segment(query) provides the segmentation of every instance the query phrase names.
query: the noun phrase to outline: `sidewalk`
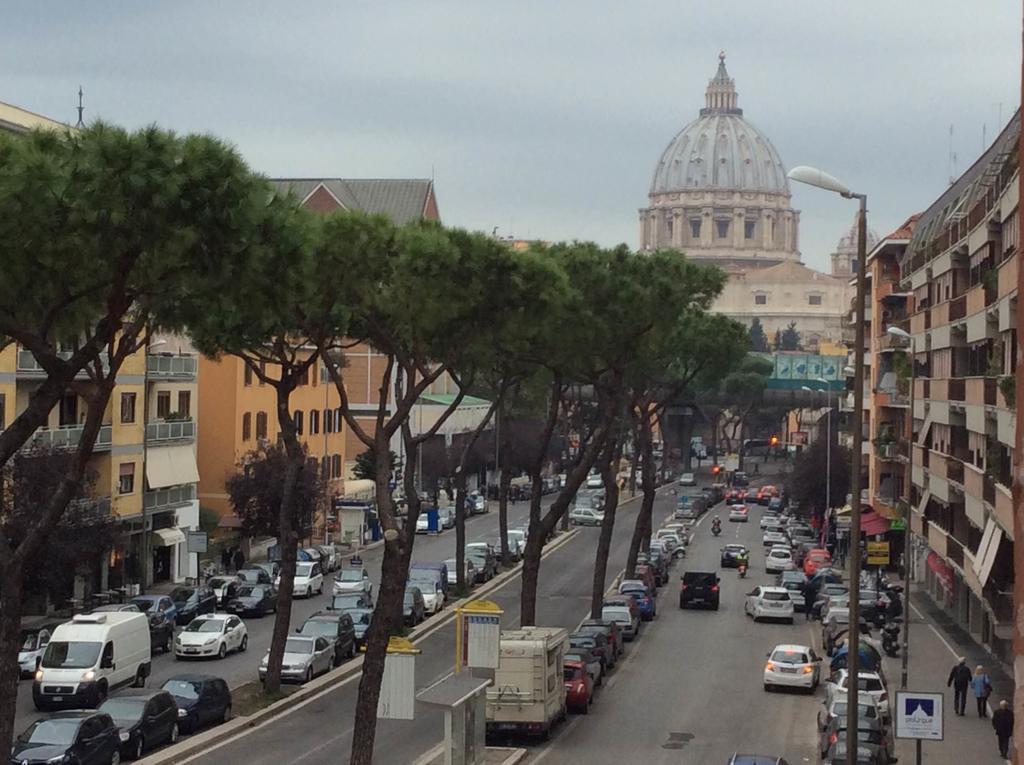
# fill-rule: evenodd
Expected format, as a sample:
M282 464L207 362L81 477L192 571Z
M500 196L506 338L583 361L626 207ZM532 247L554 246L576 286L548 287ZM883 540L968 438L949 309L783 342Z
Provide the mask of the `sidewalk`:
M924 593L914 592L910 612L910 653L908 689L925 692L944 692L944 742L923 742L923 761L931 765L961 765L968 760L974 765L1005 762L999 757L997 742L990 718L978 719L975 702L969 690L965 717L954 714L952 689L945 687L949 672L960 656L965 656L972 671L977 664L984 665L992 681L993 689L990 705L995 708L1001 699L1011 700L1014 686L1012 677L964 632L960 629ZM885 667L893 697L900 684L901 658L885 658ZM902 765L913 765L915 758L914 742L897 740L897 754Z

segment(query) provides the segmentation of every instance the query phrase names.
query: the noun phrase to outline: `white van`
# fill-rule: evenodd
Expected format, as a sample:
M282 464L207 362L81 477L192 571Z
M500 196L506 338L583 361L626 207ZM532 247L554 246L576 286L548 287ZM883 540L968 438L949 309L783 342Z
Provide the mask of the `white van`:
M148 617L142 613L122 612L101 612L75 615L71 621L60 625L54 630L35 675L33 686L33 700L37 709L97 707L114 687L131 683L135 687L143 687L151 669L151 655Z

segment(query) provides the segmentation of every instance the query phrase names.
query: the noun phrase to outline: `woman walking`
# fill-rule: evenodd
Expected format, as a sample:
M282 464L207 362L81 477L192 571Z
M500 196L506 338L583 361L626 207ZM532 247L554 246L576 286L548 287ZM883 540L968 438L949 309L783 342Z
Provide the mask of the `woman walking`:
M987 718L987 701L991 693L992 689L990 678L985 671L983 665L978 664L976 668L975 672L971 680L971 687L976 700L979 717L983 718Z

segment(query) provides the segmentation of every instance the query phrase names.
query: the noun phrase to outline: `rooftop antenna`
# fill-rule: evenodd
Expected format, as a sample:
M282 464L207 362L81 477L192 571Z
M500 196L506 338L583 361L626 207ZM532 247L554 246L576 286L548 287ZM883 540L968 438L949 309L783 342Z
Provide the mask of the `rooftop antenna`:
M77 108L78 118L75 127L79 129L84 128L83 112L84 114L83 97L83 90L80 84L78 92L78 104Z

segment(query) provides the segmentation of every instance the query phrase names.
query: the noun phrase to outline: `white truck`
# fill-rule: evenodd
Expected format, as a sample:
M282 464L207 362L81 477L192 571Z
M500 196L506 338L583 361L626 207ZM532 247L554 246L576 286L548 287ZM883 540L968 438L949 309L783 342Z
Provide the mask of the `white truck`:
M566 710L563 670L563 658L568 646L568 631L561 628L529 627L523 629L502 631L500 639L500 656L493 683L487 690L486 713L486 728L488 733L515 732L546 738L555 724L565 718Z

